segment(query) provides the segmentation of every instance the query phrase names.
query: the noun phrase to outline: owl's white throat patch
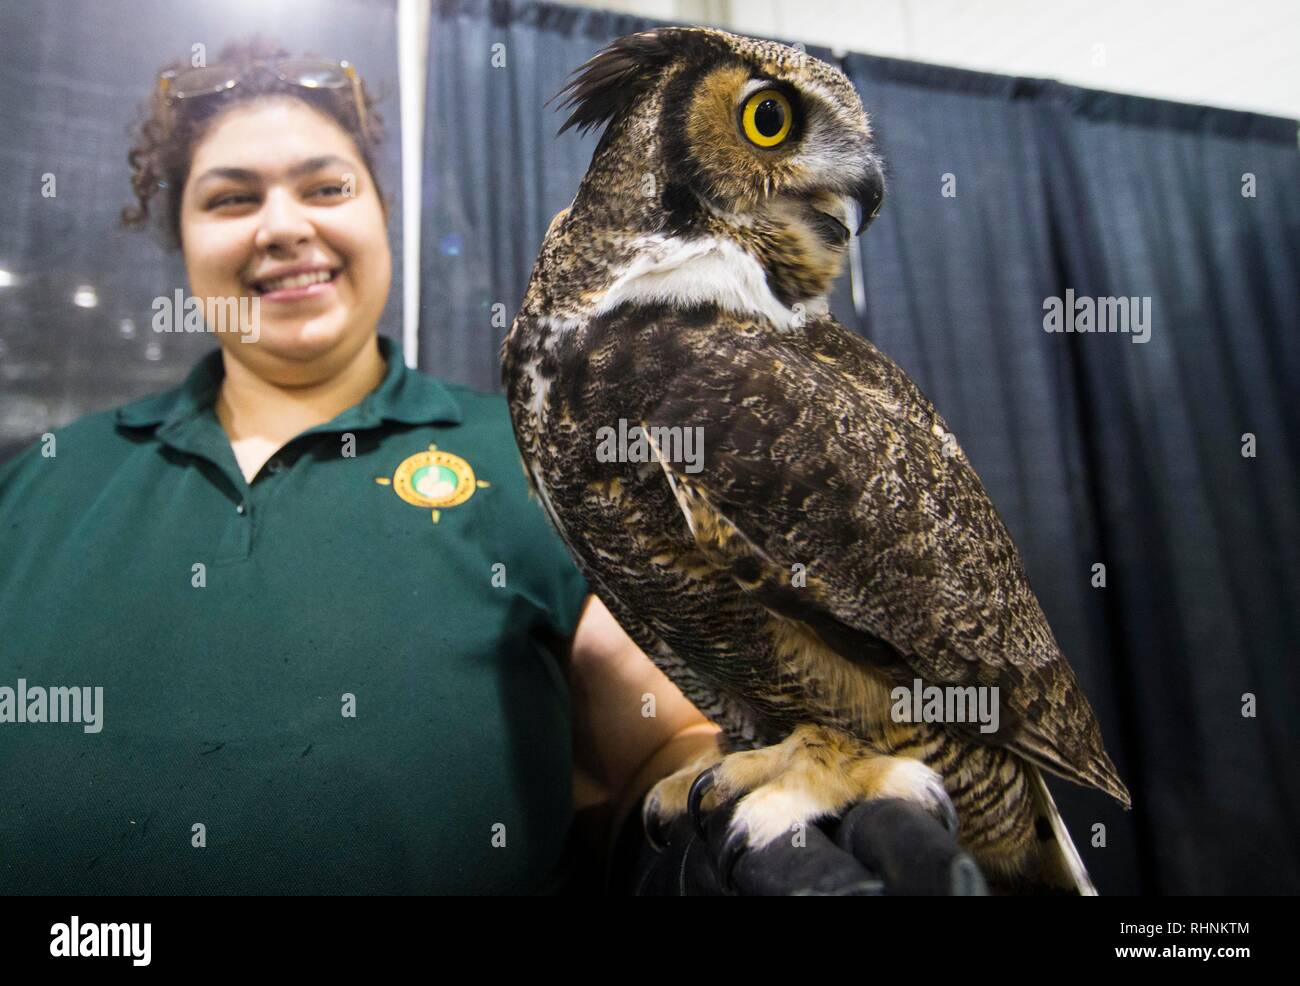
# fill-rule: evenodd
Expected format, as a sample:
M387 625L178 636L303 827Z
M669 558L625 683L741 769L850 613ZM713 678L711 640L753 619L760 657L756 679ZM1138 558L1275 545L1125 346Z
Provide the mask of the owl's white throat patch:
M637 248L635 259L619 274L592 313L600 316L625 303L644 304L666 304L686 308L710 303L736 314L765 318L781 330L800 327L815 305L792 308L781 303L768 287L765 271L755 258L734 242L716 237L690 239L654 234L639 238L633 245Z

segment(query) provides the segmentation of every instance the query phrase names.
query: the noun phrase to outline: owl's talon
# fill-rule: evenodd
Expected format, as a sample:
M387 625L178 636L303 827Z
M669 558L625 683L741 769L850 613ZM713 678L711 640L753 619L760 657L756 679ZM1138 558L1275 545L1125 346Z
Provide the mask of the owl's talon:
M959 829L959 820L955 807L941 782L936 782L932 787L935 814L950 834L957 836Z
M688 808L700 837L706 836L702 811L702 803L704 798L715 785L714 767L710 767L700 773L690 787L687 800Z
M723 888L734 893L732 875L736 864L747 848L747 840L745 834L741 831L732 829L728 833L717 858L717 867L719 879Z
M972 856L964 852L954 858L950 869L951 891L952 896L987 896L989 892L986 880Z

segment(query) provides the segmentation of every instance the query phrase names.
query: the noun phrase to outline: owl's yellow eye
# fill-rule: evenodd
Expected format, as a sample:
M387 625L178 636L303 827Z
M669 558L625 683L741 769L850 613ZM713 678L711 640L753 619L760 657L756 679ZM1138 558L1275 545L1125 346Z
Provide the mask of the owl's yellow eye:
M757 146L764 148L776 147L786 139L792 127L793 113L788 99L780 92L774 89L763 89L752 94L746 101L741 114L742 129L747 139Z

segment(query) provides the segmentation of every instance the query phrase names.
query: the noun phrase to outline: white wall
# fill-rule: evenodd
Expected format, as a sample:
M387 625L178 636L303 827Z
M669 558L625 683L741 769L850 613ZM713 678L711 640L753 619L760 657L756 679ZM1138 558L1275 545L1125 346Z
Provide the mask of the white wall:
M856 51L1007 74L1051 78L1088 87L1267 113L1300 119L1300 0L1183 0L813 0L565 0L579 5L628 12L675 22L709 24L731 30Z

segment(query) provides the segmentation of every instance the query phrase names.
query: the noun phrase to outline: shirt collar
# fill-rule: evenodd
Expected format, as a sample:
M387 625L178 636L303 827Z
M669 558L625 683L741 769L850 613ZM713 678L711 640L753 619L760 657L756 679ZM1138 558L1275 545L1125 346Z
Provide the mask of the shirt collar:
M381 334L377 340L387 364L385 375L378 386L360 402L313 431L376 427L385 419L411 424L445 423L458 425L464 419L461 407L443 383L406 366L400 344ZM166 430L178 427L213 406L224 372L223 356L219 349L202 357L179 387L124 406L117 411L117 422L130 427L148 427L163 425Z

